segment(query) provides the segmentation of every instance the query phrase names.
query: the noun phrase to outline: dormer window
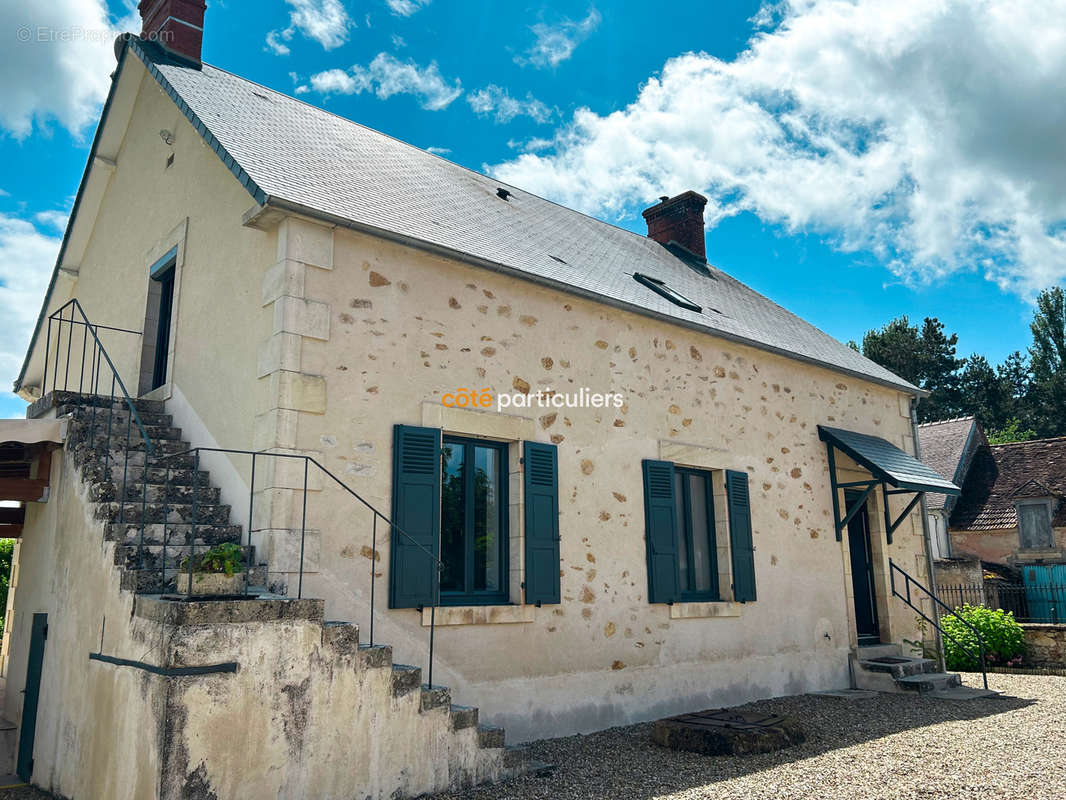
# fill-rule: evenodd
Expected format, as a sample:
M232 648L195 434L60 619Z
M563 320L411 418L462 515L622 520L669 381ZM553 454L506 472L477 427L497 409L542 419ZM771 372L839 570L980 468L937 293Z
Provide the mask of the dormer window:
M661 280L642 273L635 273L633 276L635 280L675 304L683 308L693 311L698 312L702 311L702 307L682 295L668 286Z

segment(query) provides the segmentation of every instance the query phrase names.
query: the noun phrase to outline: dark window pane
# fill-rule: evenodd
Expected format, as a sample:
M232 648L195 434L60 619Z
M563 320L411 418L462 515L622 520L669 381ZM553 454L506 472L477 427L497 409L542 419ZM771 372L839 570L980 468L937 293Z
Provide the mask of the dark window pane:
M495 591L500 589L500 477L500 454L496 448L474 446L475 471L474 478L474 590L486 590Z
M677 536L677 549L679 561L680 584L681 590L689 590L687 530L685 523L685 510L683 486L683 472L675 470L674 475L674 494Z
M692 562L691 566L692 580L691 589L698 592L707 592L712 588L711 577L711 567L712 559L710 551L712 543L710 534L712 523L708 518L708 509L707 494L709 489L707 476L703 474L688 474L689 485L692 552Z
M464 467L464 449L463 444L444 442L441 449L442 471L441 521L441 559L443 563L440 587L442 591L465 591L465 557L464 538L465 516Z

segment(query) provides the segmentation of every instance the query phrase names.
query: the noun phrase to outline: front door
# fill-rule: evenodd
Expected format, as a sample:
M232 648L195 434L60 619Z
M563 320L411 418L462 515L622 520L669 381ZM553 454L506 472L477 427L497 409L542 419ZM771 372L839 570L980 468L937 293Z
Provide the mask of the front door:
M154 390L167 382L169 347L173 305L175 269L171 266L160 274L153 276L153 280L158 282L159 302L154 354L155 354L150 388Z
M45 643L47 635L47 613L37 613L33 616L22 713L17 761L17 774L22 780L29 782L33 769L33 750Z
M848 534L853 594L858 642L859 646L879 643L880 637L877 614L873 562L868 511L866 502L848 523ZM847 491L846 496L847 507L851 508L861 495Z

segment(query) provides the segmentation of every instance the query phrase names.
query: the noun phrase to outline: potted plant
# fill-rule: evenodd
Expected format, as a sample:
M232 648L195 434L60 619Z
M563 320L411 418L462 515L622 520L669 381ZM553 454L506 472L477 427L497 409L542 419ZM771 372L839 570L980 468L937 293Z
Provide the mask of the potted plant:
M221 543L194 557L191 570L189 558L182 559L180 570L178 591L202 595L232 595L242 593L244 588L243 565L244 554L242 548L237 543Z

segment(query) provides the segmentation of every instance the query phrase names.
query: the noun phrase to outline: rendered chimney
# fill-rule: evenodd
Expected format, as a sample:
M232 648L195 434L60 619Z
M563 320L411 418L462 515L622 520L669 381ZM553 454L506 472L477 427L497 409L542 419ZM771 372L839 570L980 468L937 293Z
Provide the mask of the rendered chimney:
M156 42L169 52L196 65L201 63L204 15L206 8L205 0L140 0L138 7L143 22L141 35L142 39Z
M708 199L693 191L687 191L672 198L662 197L660 203L642 212L648 227L648 237L664 245L674 242L702 259L706 259L704 218L703 211Z

